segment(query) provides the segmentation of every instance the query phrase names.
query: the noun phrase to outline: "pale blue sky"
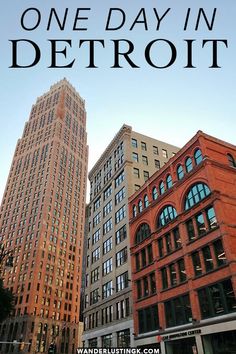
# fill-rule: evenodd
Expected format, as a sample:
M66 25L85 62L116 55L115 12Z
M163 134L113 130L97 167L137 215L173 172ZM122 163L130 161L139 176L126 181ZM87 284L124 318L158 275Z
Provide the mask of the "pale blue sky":
M0 67L1 87L0 104L1 108L0 155L0 200L3 192L17 139L21 136L25 122L28 118L31 107L36 98L48 90L50 85L64 77L68 79L86 101L88 141L90 150L89 167L93 165L122 124L131 124L134 130L161 140L180 146L187 142L199 129L235 144L236 119L235 70L236 47L235 28L236 5L235 0L180 0L176 1L161 0L157 1L147 0L104 0L100 1L50 0L31 1L25 0L17 1L9 0L1 5L0 22ZM34 41L41 47L42 59L36 67L29 69L8 69L11 62L11 47L8 39L28 38ZM162 70L151 68L144 60L144 50L147 43L157 38L164 38L174 42L178 53L176 62L171 68ZM77 59L72 69L48 69L50 52L47 39L72 39L73 46L68 52L68 61ZM125 62L123 69L111 69L113 62L113 47L110 39L128 39L133 41L135 48L132 58L141 68L132 70ZM192 8L192 15L196 15L199 8L203 7L210 16L215 6L217 10L214 30L210 33L202 22L198 32L194 31L192 16L189 31L183 32L183 26L188 6ZM22 31L20 27L20 17L24 10L31 7L35 7L41 10L42 18L40 26L33 32ZM96 57L97 69L87 69L88 51L85 47L79 48L78 43L79 39L104 39L106 48L97 48ZM126 13L126 22L121 30L104 32L109 7L121 7ZM219 63L223 65L221 69L208 69L211 62L211 48L201 48L203 39L227 39L229 48L219 47ZM55 7L61 17L66 7L69 7L68 22L64 31L57 30L55 23L51 31L45 31L50 7ZM75 9L89 7L91 11L87 12L89 19L82 24L87 26L87 31L72 31ZM184 69L186 62L186 47L183 39L196 39L193 58L196 69ZM149 30L145 31L143 25L139 23L132 32L129 29L142 6L145 7ZM156 25L153 7L162 15L169 6L171 9L159 31L155 30ZM153 56L160 63L165 63L167 52L161 46L153 51ZM33 53L26 48L19 58L28 61Z

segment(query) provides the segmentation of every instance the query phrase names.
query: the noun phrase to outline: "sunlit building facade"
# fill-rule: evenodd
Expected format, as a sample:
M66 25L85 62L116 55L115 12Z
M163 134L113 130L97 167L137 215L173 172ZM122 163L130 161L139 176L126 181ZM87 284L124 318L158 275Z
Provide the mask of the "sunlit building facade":
M235 220L236 210L236 146L212 137L199 131L162 169L154 174L141 189L129 198L131 255L135 344L139 347L159 348L162 354L209 354L234 353L236 346L236 228Z
M24 353L47 353L51 342L55 343L58 353L74 353L78 344L78 326L79 318L81 273L86 189L87 163L88 153L87 148L86 119L85 102L67 80L63 79L51 87L49 91L37 99L32 108L29 119L25 125L22 137L18 140L4 194L0 214L0 242L4 244L7 250L12 250L13 258L13 268L4 272L4 283L15 295L15 311L12 317L0 325L0 341L12 342L16 340L25 342ZM0 352L11 353L18 351L18 347L11 344L1 344Z
M88 208L88 226L86 236L86 244L87 248L86 259L84 302L84 328L83 341L85 347L123 347L134 346L133 335L133 307L131 287L131 274L128 214L128 197L141 187L153 173L158 170L178 151L177 147L168 144L135 132L130 126L124 125L118 132L89 173L90 187L90 202Z

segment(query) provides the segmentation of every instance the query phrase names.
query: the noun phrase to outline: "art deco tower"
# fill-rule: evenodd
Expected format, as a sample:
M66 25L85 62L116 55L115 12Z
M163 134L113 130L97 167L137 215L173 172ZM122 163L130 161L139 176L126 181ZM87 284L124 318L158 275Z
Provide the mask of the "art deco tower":
M78 328L80 301L80 290L85 207L87 164L88 151L87 147L85 102L67 80L63 79L51 87L49 91L37 99L32 108L28 122L26 122L22 138L18 140L3 199L0 216L0 242L4 243L6 248L13 251L14 266L10 271L5 269L4 276L5 286L12 290L16 297L15 315L1 325L0 330L1 341L21 340L32 344L25 345L24 353L47 353L50 342L55 341L57 348L57 353L75 353L78 339ZM1 346L0 351L7 353L13 353L19 349L10 344Z

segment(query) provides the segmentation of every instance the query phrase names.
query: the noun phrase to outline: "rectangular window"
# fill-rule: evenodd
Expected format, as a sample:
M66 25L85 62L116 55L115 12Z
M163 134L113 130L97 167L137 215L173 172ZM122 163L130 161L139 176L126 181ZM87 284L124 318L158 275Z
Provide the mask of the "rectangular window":
M122 241L126 239L127 236L126 225L125 225L119 229L116 233L115 235L116 237L116 244L118 244L122 242Z
M207 272L212 270L214 266L213 263L213 261L210 248L211 247L207 246L202 249L202 251L204 260L206 271Z
M112 270L112 258L109 259L103 263L103 276L105 276L105 275L110 273Z
M155 166L155 167L158 171L159 170L161 166L160 165L160 161L156 159L154 160Z
M92 284L97 281L99 280L99 267L98 267L92 271L91 274L91 284Z
M198 231L198 235L201 236L205 234L206 233L206 229L203 215L204 214L200 213L195 217Z
M135 168L133 168L133 173L136 178L140 178L140 176L139 169Z
M103 211L103 215L104 217L109 214L112 210L112 200L111 200L104 206Z
M162 288L164 289L168 288L168 281L167 270L166 268L162 268L161 270L162 284Z
M115 188L117 188L124 180L124 171L122 171L115 180Z
M92 254L92 263L96 262L100 257L100 247L99 247L93 251Z
M126 207L124 204L115 214L115 223L118 224L122 219L126 217Z
M93 245L99 241L100 239L100 229L98 229L92 236L92 243Z
M141 149L144 151L148 150L147 149L146 143L145 142L141 142Z
M115 205L119 204L125 197L125 187L123 187L117 194L116 192L115 199Z
M96 215L95 216L93 219L93 227L94 227L100 223L101 219L101 212L100 212Z
M236 311L236 301L232 284L230 279L225 280L225 281L211 285L198 291L198 295L201 312L203 319L208 317L217 316L225 314Z
M141 280L137 280L136 284L137 288L137 297L139 300L142 296L142 285Z
M166 249L167 253L170 253L172 250L171 236L170 234L166 234L165 237Z
M103 244L103 253L104 255L109 252L112 248L112 237L108 238Z
M116 267L118 267L124 264L125 262L126 264L127 258L127 247L126 247L120 251L116 253Z
M168 154L166 149L162 149L162 154L164 158L168 158Z
M142 161L144 165L148 165L148 157L143 155L142 157Z
M110 281L106 283L103 286L103 295L102 293L103 299L104 299L112 295L113 292L112 281Z
M134 162L138 162L138 154L134 152L132 152L132 159Z
M177 262L179 274L179 281L182 282L186 281L187 278L186 273L184 259L181 259Z
M154 155L158 155L159 154L158 149L158 147L157 146L153 146L153 153Z
M198 276L202 274L202 268L200 259L199 252L194 252L192 255L192 260L195 276Z
M221 266L227 263L224 249L222 243L223 242L219 239L213 243L214 250L216 259L217 261L217 265L220 266Z
M141 250L141 255L142 263L142 267L145 267L147 263L146 258L146 252L145 248Z
M112 185L110 185L110 186L106 188L106 191L105 189L103 196L104 194L104 200L106 200L112 193Z
M103 235L107 234L112 228L112 218L110 218L110 219L106 221L103 225Z
M217 221L214 209L213 207L209 207L211 208L207 209L206 214L209 228L212 229L216 228L217 226Z
M94 203L94 211L95 211L100 207L101 203L101 197L99 197Z
M181 248L182 244L181 245L181 240L179 230L180 229L176 228L173 230L174 244L175 249Z
M108 334L104 336L102 336L102 347L105 348L111 348L112 346L112 334Z
M167 327L170 327L180 325L191 322L192 320L192 313L190 303L189 295L188 294L186 295L180 296L164 303L166 320Z
M117 347L120 348L129 348L130 346L130 330L128 329L127 329L117 332Z
M151 294L155 294L156 292L156 286L155 273L151 273L149 277L150 279L150 290Z
M171 264L169 267L170 277L171 286L175 286L177 283L177 277L175 264Z
M90 293L90 305L92 305L98 302L99 298L99 290L98 288L96 289Z
M162 257L164 253L163 238L159 238L161 239L158 239L158 245L159 257Z
M148 279L149 278L145 277L142 279L143 283L143 297L148 296L149 296L149 288Z
M147 248L148 258L148 262L150 265L153 261L153 258L152 245L148 245Z
M188 235L188 237L190 241L195 239L195 232L193 222L191 219L186 222L186 227Z
M147 307L138 311L138 315L139 333L141 333L150 332L158 329L159 327L159 322L158 309L157 305L153 305L149 307Z
M137 140L133 138L131 140L131 145L133 148L137 148L138 147Z
M149 179L149 172L147 171L143 171L144 178L145 182Z
M127 286L128 288L128 272L126 272L122 274L117 277L116 278L116 290L117 292L122 290L126 288Z

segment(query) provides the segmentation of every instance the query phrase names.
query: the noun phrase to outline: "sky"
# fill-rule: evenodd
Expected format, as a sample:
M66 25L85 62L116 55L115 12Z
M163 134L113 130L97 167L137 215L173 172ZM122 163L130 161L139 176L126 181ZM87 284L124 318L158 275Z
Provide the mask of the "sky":
M172 144L181 147L199 130L235 144L236 121L235 116L236 107L235 70L236 47L235 28L236 5L235 0L161 0L157 1L151 0L53 0L25 0L17 1L9 0L2 3L0 17L0 77L2 83L0 89L0 201L3 194L17 139L21 137L25 123L28 119L31 108L37 97L48 91L52 84L66 77L86 101L88 142L89 146L89 170L92 167L116 133L124 123L131 125L135 131ZM9 68L12 64L12 40L27 39L37 44L41 54L40 62L32 68ZM124 58L119 60L122 68L111 68L114 64L114 40L130 40L134 47L130 57L139 68L132 68ZM61 54L57 56L57 65L67 65L75 59L72 68L48 68L51 64L50 39L62 40L57 46L58 51L67 48L67 59ZM34 60L34 49L29 43L23 42L18 46L18 65L29 65ZM171 67L160 69L150 66L145 59L145 50L150 42L158 39L150 51L150 57L156 66L165 66L170 61L171 51L167 40L172 43L176 51L176 59ZM227 39L228 49L222 42L218 48L218 62L221 68L209 68L212 64L212 48L210 42L202 48L205 39ZM79 42L85 39L104 40L104 48L98 43L95 48L95 63L98 68L87 68L89 61L88 45L85 43L79 46ZM209 30L202 17L199 23L199 29L195 30L199 8L203 8L210 24L215 7L216 11L213 29ZM60 30L54 17L47 31L51 8L55 8L58 18L63 19L66 9L68 11L64 30ZM184 68L187 63L187 49L186 40L194 39L192 50L193 65L197 68ZM121 10L112 10L110 28L121 25L121 29L105 31L109 11L112 7ZM88 18L76 21L76 30L72 30L77 8L83 8L79 16ZM139 23L134 23L141 9L146 16L146 29L140 14ZM160 17L170 8L161 22L158 31L155 11ZM191 8L187 30L183 30L188 8ZM127 49L128 42L121 42L120 51ZM21 17L24 25L28 30L21 28ZM33 30L29 30L38 22L38 26ZM71 40L71 47L64 41Z

